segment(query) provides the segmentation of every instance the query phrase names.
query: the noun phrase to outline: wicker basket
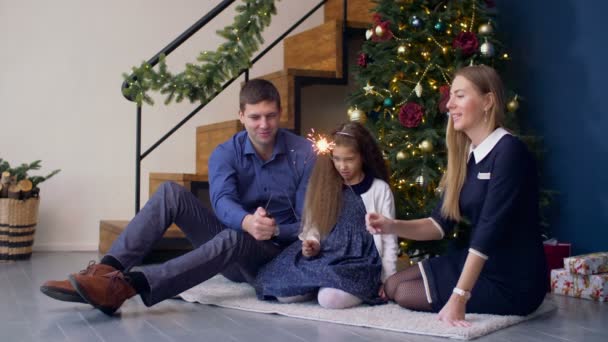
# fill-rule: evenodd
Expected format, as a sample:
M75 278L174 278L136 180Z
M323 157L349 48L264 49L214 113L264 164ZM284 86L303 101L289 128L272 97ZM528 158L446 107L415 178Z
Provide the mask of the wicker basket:
M7 261L29 259L31 256L38 216L39 198L32 198L25 200L21 200L2 198L0 201L0 261Z

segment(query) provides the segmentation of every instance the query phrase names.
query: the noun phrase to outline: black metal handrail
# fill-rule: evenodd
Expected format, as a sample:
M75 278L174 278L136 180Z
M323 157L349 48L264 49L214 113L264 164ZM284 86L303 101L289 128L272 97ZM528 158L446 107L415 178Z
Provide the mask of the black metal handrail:
M226 82L219 91L212 95L207 102L199 105L141 155L141 123L142 109L141 105L137 105L136 116L136 161L135 200L135 214L140 210L140 199L141 163L143 159L174 133L224 90L243 74L245 74L245 81L249 80L249 69L244 69L231 79ZM224 0L198 21L149 60L148 63L152 67L158 63L161 54L168 55L236 0ZM315 7L308 12L255 57L251 61L250 65L253 65L288 35L326 3L328 0L321 0ZM344 30L346 29L347 9L347 0L343 0L343 14ZM122 87L128 87L128 82L124 81ZM130 101L134 100L125 96ZM129 77L132 79L133 75Z

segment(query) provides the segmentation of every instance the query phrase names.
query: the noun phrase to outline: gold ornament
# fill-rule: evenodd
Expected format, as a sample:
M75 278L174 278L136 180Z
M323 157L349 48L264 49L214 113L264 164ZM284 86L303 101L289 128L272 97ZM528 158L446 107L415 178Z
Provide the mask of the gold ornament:
M510 112L516 112L519 107L518 96L516 95L513 100L509 101L507 105L507 110Z
M398 55L402 56L405 55L407 50L405 46L404 45L400 45L397 49L397 51Z
M384 31L382 27L379 25L375 27L374 31L376 35L376 36L381 37L384 35Z
M365 124L367 118L365 112L360 109L356 108L354 108L348 112L349 120L352 121L356 121L362 123L360 124Z
M493 34L493 27L489 21L488 23L480 25L478 31L480 35L489 35Z
M419 145L420 150L424 152L429 153L433 151L433 146L431 142L427 140L423 140Z
M399 151L396 155L396 159L399 160L403 160L407 158L407 153L403 151Z

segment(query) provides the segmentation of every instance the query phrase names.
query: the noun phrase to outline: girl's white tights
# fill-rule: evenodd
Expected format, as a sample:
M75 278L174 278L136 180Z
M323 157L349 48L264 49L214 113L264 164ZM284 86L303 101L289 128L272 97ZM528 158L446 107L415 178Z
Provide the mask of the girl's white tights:
M355 296L347 292L333 288L321 288L318 293L317 298L318 301L321 306L328 309L342 309L352 307L361 304L362 300ZM288 297L277 297L278 301L282 303L293 303L313 300L313 293Z

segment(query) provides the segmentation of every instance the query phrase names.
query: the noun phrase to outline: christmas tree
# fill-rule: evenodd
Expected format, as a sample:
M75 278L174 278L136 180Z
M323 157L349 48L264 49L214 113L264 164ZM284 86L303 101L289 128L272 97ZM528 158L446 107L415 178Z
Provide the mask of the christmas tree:
M450 81L454 71L463 66L474 64L484 64L494 67L500 74L509 60L509 56L495 36L496 25L494 3L489 0L376 0L372 27L365 32L366 38L354 72L359 90L351 94L349 116L351 120L365 121L367 125L376 135L392 170L391 181L399 219L414 219L428 216L439 200L438 185L447 164L445 141L445 131L448 117L446 105L449 98ZM426 242L402 241L400 245L403 252L414 258L440 254L446 246L445 242ZM508 90L507 127L518 132L514 114L518 107L518 97ZM467 229L465 222L457 228L451 239L466 239Z

